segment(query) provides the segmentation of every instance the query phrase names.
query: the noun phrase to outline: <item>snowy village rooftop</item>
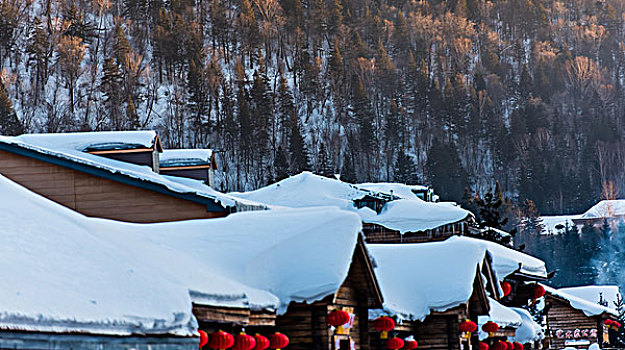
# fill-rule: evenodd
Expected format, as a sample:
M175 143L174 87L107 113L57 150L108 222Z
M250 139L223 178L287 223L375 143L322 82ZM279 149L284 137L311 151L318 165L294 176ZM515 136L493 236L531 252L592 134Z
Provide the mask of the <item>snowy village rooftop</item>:
M208 204L216 204L224 208L236 208L236 211L266 209L264 205L224 194L216 191L199 181L180 178L158 174L149 167L108 158L85 152L93 148L101 150L106 145L118 149L155 148L159 152L160 144L155 131L121 131L115 132L66 133L58 134L26 134L15 137L0 136L0 149L24 155L49 162L72 168L77 168L81 171L93 173L99 176L114 178L124 182L130 181L138 187L145 187L152 190L163 191L169 194Z
M599 304L598 294L596 301L590 301L585 298L590 298L590 294L594 294L594 291L588 290L577 290L570 294L570 289L556 289L546 285L542 284L545 289L546 293L563 300L567 302L575 309L582 311L587 316L595 316L605 314L616 316L618 316L618 314L614 307L607 307ZM582 298L578 295L584 296Z
M422 320L433 311L443 311L467 303L473 293L474 282L478 276L486 283L488 276L482 276L482 263L490 257L495 279L499 281L521 269L546 276L545 262L522 253L495 243L472 238L453 236L442 242L411 244L372 244L368 246L377 266L376 270L385 300L384 308L389 312L396 313L409 320ZM500 293L499 289L490 293Z
M194 336L197 324L191 312L191 303L218 306L284 311L291 301L313 302L335 292L345 280L361 228L358 215L332 208L295 209L272 212L263 211L235 214L223 219L201 220L159 224L133 224L86 217L29 191L0 175L0 189L4 196L0 213L5 224L1 243L0 276L8 285L0 291L0 329L125 335L132 334L171 334L181 336ZM330 240L336 243L330 246L321 244Z
M401 233L422 231L457 222L469 217L473 214L452 203L436 203L426 202L414 196L410 199L402 199L393 194L369 190L337 180L316 175L309 172L304 172L276 183L251 192L237 193L229 193L235 197L276 206L293 207L335 206L341 209L357 212L365 223L378 224L387 228ZM368 207L357 208L354 202L369 196L377 198L386 203L378 212Z
M160 154L159 158L161 167L197 166L202 165L211 165L213 155L213 151L210 149L166 149Z

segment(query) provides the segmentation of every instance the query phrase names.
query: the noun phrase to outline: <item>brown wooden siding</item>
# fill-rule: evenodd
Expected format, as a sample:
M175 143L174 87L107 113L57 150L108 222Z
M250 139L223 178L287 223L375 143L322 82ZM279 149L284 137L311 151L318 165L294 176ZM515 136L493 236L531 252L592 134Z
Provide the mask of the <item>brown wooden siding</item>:
M573 330L578 329L582 330L587 329L598 329L598 338L589 338L591 343L598 342L601 346L603 327L600 316L588 317L582 311L575 309L562 300L547 296L546 301L548 333L551 339L550 349L561 349L565 347L565 339L559 339L556 335L556 331L560 329L565 330ZM582 347L587 349L588 345Z
M463 234L467 234L467 224L464 220L459 222L441 226L434 229L416 232L409 232L401 234L397 231L391 230L379 225L366 223L363 224L363 231L367 243L419 243L445 240L453 235Z
M208 167L206 168L180 169L173 170L169 170L166 168L160 168L160 172L162 175L166 175L182 177L194 179L201 180L206 183L210 182L209 181L209 171Z
M181 199L80 172L9 152L0 151L0 173L10 179L37 193L65 206L89 216L139 223L162 222L226 216L226 213L216 212L207 212L205 205Z
M104 153L100 153L97 155L104 157L117 160L135 164L140 165L144 165L154 169L153 158L153 150L148 150L143 152L118 152Z

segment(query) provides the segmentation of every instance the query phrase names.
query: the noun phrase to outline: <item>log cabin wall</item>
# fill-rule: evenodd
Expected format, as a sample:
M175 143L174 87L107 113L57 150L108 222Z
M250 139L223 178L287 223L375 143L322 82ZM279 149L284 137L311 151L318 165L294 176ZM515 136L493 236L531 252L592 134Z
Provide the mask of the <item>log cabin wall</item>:
M126 162L139 165L144 165L149 167L154 170L159 168L155 168L154 155L155 151L151 150L144 150L146 151L122 152L90 152L98 155L103 157Z
M566 339L556 335L557 330L572 331L576 329L583 330L589 330L596 329L598 333L598 337L588 337L590 343L598 342L601 347L603 328L600 316L590 317L586 316L582 311L573 308L567 302L548 296L546 298L546 305L547 333L551 339L550 349L562 349L566 347L565 344ZM587 349L588 345L582 347Z
M204 183L209 184L209 167L180 167L176 168L160 168L160 174L165 175L181 177L194 179L203 181Z
M367 243L419 243L439 241L445 240L453 235L466 234L468 231L468 224L464 221L443 225L434 229L416 232L409 232L402 234L400 232L388 229L380 225L364 223L363 226L363 232L365 235Z
M145 223L174 221L192 219L221 217L228 214L224 212L208 212L205 205L155 192L88 174L42 161L0 150L0 174L41 195L67 207L89 216L130 222Z
M464 306L454 308L443 313L435 313L426 317L423 322L414 322L414 335L419 344L419 349L444 350L460 350L460 336L459 323L469 316Z

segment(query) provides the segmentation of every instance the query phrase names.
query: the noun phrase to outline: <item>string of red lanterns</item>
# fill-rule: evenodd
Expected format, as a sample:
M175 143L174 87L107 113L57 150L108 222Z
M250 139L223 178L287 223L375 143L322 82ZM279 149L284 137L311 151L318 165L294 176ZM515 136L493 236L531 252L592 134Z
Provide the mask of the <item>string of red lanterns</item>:
M508 347L506 343L501 341L497 341L493 346L493 350L508 350Z
M236 336L235 343L232 349L235 350L250 350L254 349L256 345L256 341L254 337L246 334L245 332L241 332L240 334Z
M392 337L386 341L386 347L387 349L396 350L403 348L405 343L403 339L396 337Z
M212 349L219 350L231 349L232 350L264 350L269 348L277 350L285 348L289 343L289 339L286 335L279 332L276 332L268 337L259 334L255 334L254 336L249 335L244 332L239 333L236 337L229 333L221 330L214 332L209 335L204 330L197 330L200 335L199 349L207 345Z
M381 332L380 337L382 339L387 339L388 337L388 332L393 330L395 327L395 321L391 318L387 316L383 316L379 317L373 321L373 326L376 330Z

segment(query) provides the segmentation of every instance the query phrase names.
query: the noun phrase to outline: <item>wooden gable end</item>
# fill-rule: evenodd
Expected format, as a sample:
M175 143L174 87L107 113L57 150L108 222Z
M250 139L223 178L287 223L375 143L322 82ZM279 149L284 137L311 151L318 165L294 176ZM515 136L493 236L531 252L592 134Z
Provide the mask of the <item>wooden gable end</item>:
M592 343L597 342L601 347L602 342L609 342L608 333L603 324L604 315L591 316L587 316L580 310L573 308L568 301L559 297L550 294L546 294L545 299L545 312L547 324L547 334L551 343L551 348L561 349L566 347L567 332L573 333L578 330L585 334L584 330L589 334L588 340ZM588 348L587 344L584 348Z

